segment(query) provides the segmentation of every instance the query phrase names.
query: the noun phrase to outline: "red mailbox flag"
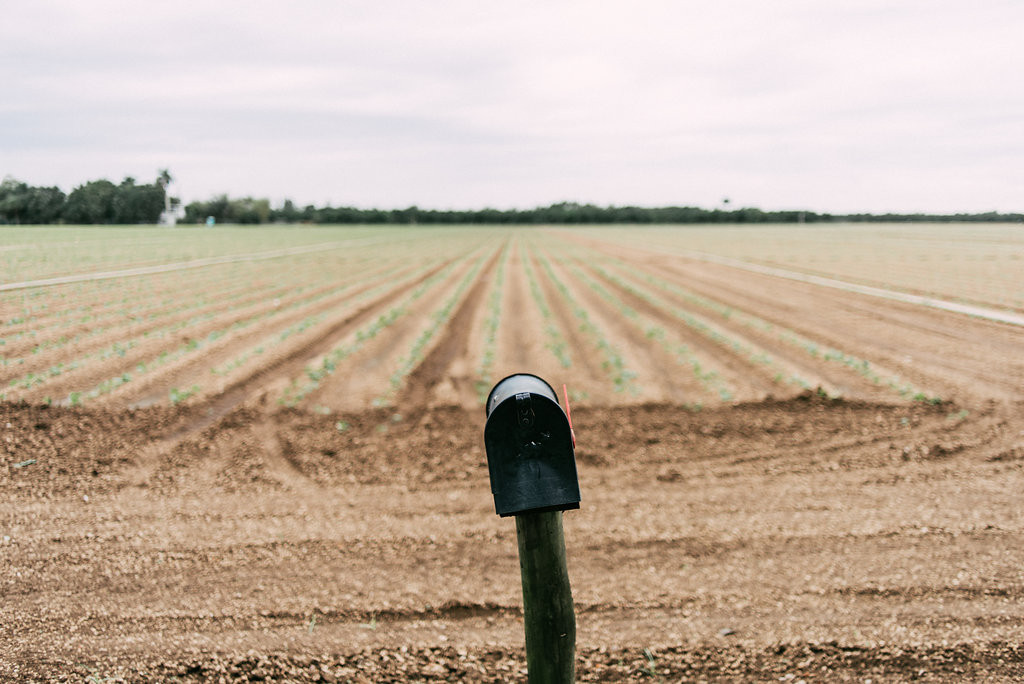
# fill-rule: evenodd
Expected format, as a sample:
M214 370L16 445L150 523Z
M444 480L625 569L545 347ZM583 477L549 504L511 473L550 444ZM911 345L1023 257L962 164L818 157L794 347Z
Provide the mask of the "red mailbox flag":
M574 430L572 424L571 413L569 403L569 399L567 391L567 385L563 382L563 391L565 402L566 414L569 424L572 441L573 449L576 449L576 442Z

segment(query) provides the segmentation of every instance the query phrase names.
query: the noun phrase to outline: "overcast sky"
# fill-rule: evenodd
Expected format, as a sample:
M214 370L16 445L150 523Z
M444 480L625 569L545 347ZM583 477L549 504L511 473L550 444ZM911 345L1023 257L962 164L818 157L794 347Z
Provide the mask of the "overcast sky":
M34 0L4 3L0 25L0 174L66 190L94 178L151 180L166 166L177 180L172 190L187 202L225 193L317 204L428 208L531 207L561 201L613 204L719 206L726 196L734 206L825 211L1024 211L1024 1L722 0L713 3L670 0L505 2L398 0L349 1L183 0L155 3L132 0Z

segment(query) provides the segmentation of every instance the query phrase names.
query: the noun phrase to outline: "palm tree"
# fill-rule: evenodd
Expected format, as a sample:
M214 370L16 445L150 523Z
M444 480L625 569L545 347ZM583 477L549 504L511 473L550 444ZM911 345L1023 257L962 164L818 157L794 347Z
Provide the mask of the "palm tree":
M170 212L170 197L167 191L167 187L173 180L173 179L168 169L161 169L158 174L157 182L164 191L164 195L165 211Z

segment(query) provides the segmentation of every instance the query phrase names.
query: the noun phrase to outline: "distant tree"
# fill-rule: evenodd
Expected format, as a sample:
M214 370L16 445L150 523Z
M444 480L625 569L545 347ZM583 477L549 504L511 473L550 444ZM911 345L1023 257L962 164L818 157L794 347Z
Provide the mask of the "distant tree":
M225 221L241 224L260 224L268 222L271 212L269 199L257 199L250 197L240 199L230 200Z
M183 222L188 223L196 223L200 222L200 218L209 215L204 213L206 203L201 201L194 201L187 204L184 209L184 213Z
M58 187L31 187L26 213L27 222L35 224L50 224L58 222L62 215L66 198L65 194Z
M55 187L34 187L7 176L0 184L0 223L13 224L43 224L56 222L60 219L65 199L64 193Z
M212 216L217 223L256 224L268 223L274 216L269 200L262 198L230 198L223 193L207 201L195 201L185 207L185 222L200 223L205 221L207 217Z
M336 224L586 224L654 224L737 223L741 224L895 221L1007 221L1024 222L1024 215L992 213L947 215L917 214L863 214L835 215L802 210L766 211L752 207L737 207L727 198L723 198L719 207L708 209L692 206L600 206L575 202L564 202L523 210L513 209L429 210L414 205L401 209L387 209L306 205L300 209L290 199L274 210L267 199L250 197L234 198L222 194L205 201L195 201L185 207L185 222L204 222L210 215L219 223L257 224L270 222ZM63 204L65 220L79 222L154 222L159 215L159 207L167 202L166 190L171 174L162 169L154 185L139 185L129 176L117 187L106 181L95 181L76 188ZM55 207L60 203L61 194L57 188L33 188L9 178L0 185L0 222L50 221Z
M69 223L76 224L105 224L114 222L114 199L117 193L117 187L108 180L91 181L77 187L68 195L63 214L64 219Z
M157 182L151 184L137 185L133 177L126 177L119 186L104 179L86 183L74 189L68 196L64 206L63 217L68 223L93 224L145 224L156 223L165 206L165 189Z
M274 221L288 223L295 223L301 220L301 213L295 205L293 201L289 199L285 199L282 206L279 209L272 211L271 218Z
M194 223L204 222L208 216L212 216L218 222L226 222L231 202L225 193L212 198L207 201L196 201L189 204L185 207L185 214L184 221Z
M392 216L391 222L398 224L415 224L419 222L419 218L420 210L414 205L405 209L399 210L395 210L391 212Z
M26 184L7 175L0 184L0 219L5 223L19 224L26 221L26 214L28 207L29 193L30 187Z
M113 201L113 211L112 222L122 224L158 223L161 213L165 210L167 197L165 188L159 179L152 184L137 185L132 177L126 177L122 183L116 189Z

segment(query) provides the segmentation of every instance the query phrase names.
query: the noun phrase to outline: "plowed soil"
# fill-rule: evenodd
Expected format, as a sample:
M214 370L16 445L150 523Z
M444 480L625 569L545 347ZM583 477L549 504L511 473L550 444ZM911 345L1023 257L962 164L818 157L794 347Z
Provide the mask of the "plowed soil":
M495 516L484 450L482 392L511 371L537 372L572 395L582 507L563 516L577 618L577 672L580 681L1019 681L1024 673L1024 330L1015 326L574 236L498 233L442 260L370 265L352 277L352 288L283 315L281 327L315 314L322 321L173 407L155 399L207 377L200 357L188 357L81 406L42 401L48 383L26 388L0 405L0 681L526 681L521 598L514 522ZM339 345L354 348L314 391L289 407L277 401L283 388ZM134 350L52 380L64 395L141 363ZM235 358L274 330L269 313L253 333L234 331L210 343L210 366ZM112 341L98 333L65 354L84 359ZM374 337L359 333L380 316L404 306L408 310ZM175 348L176 339L146 341L148 354ZM221 322L229 324L264 305L253 300ZM500 302L500 320L488 338L489 302ZM278 293L281 309L300 294Z

